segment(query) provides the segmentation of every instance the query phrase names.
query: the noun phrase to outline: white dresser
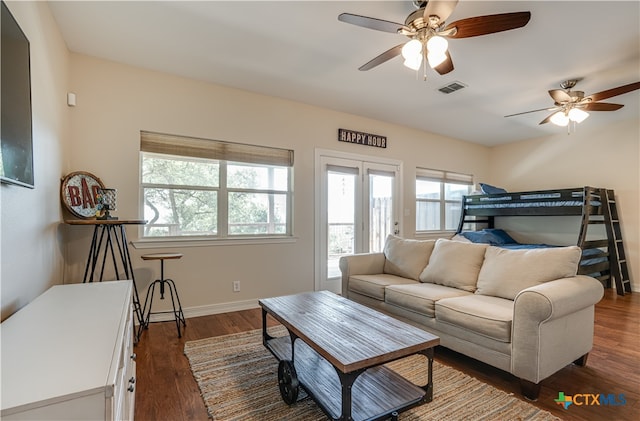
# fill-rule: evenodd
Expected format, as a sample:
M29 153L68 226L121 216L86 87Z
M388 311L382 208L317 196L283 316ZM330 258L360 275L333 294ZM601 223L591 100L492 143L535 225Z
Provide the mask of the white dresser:
M133 349L132 281L111 281L106 282L54 286L3 322L0 326L1 378L1 406L0 419L5 420L133 420L135 396L135 356Z

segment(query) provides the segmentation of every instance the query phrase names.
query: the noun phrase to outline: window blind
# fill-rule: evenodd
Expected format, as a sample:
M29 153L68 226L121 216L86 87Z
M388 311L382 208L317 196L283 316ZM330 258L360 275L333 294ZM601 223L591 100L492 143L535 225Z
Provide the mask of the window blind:
M221 160L268 165L293 166L294 158L293 150L245 144L191 137L174 135L145 131L140 131L140 151L163 154Z
M473 185L473 176L471 175L439 170L419 168L416 168L416 178L422 180L434 181L439 182L444 182L468 185Z
M329 164L326 167L326 168L328 172L338 173L349 174L358 175L360 170L356 167L348 167Z

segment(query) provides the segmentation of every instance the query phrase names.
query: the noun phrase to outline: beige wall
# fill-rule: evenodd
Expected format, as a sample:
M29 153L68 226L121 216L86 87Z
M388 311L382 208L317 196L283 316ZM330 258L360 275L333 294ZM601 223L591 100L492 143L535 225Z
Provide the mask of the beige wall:
M601 129L589 129L589 119L568 136L560 127L558 135L527 141L514 143L493 148L490 158L491 180L510 191L523 191L535 189L558 188L585 186L602 187L615 190L624 243L628 260L633 291L640 291L640 172L639 168L640 158L640 123L638 119L617 123ZM543 218L512 218L505 227L521 234L519 239L555 243L560 235L562 244L575 244L579 225L579 217ZM591 118L603 118L599 115Z
M144 130L295 149L294 179L295 242L279 244L226 245L199 247L172 247L164 249L134 249L132 253L136 276L141 293L158 274L159 263L140 260L140 254L165 251L179 251L185 254L182 260L167 262L167 273L178 282L183 305L193 313L225 308L236 307L262 297L314 289L314 211L314 150L320 148L400 160L404 162L403 206L411 212L403 221L405 235L412 236L415 229L414 180L416 166L432 167L473 173L486 178L489 148L381 122L298 103L127 66L82 55L71 54L71 90L77 94L77 106L71 110L71 170L86 170L100 177L107 186L118 188L118 216L122 218L141 217L139 206L139 131ZM77 282L81 279L90 240L90 228L66 226L67 240L65 282ZM337 128L346 128L388 136L388 149L359 146L337 141ZM231 287L234 280L241 280L242 292L233 294ZM137 229L130 229L129 239L137 238Z
M638 120L615 124L605 130L588 130L588 121L569 137L565 134L490 148L325 109L135 68L68 52L44 2L9 2L9 7L31 41L35 163L35 190L6 185L0 187L2 320L55 283L81 281L90 241L91 228L63 225L59 194L60 177L72 171L86 170L100 177L108 187L118 188L118 217L139 218L139 130L148 130L231 141L291 148L295 149L295 242L278 244L227 245L132 250L135 272L142 293L159 272L157 263L141 261L141 253L179 250L186 255L182 260L169 262L166 270L178 282L183 303L189 315L229 310L255 304L257 298L313 289L314 278L314 151L318 148L399 160L404 163L403 206L410 214L403 218L403 236L414 236L414 167L436 168L475 174L477 181L489 181L512 190L542 189L586 185L602 186L616 189L633 280L640 275L638 252L639 219ZM337 128L346 128L388 136L389 148L380 149L336 142ZM547 225L536 222L522 224L523 235L564 234L570 244L574 222L562 221ZM64 100L68 91L77 93L77 107L67 108ZM242 293L232 293L231 281L242 281ZM137 229L128 230L130 239L137 240Z
M1 316L3 320L54 284L62 283L63 256L59 223L60 219L59 188L66 155L66 142L68 138L68 110L65 102L68 77L68 52L46 3L40 2L18 2L10 1L6 4L30 41L31 57L33 135L35 188L31 189L5 184L0 185L1 230Z

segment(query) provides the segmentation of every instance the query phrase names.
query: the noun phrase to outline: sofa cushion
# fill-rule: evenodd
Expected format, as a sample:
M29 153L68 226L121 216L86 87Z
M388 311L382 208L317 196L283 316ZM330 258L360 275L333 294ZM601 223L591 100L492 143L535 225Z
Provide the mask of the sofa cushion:
M415 284L395 285L387 287L385 297L385 302L392 304L428 317L435 317L435 302L441 299L445 298L469 295L474 295L469 292L436 284L420 283Z
M363 295L383 301L385 298L385 288L390 285L418 283L419 282L395 275L385 274L375 274L373 275L353 275L349 277L349 290Z
M412 279L417 281L422 271L426 266L435 244L435 240L429 240L423 241L417 240L405 239L392 235L388 235L384 248L384 252L386 260L384 266L384 273L395 275Z
M476 294L495 296L513 300L519 292L526 288L557 279L576 275L581 255L581 249L576 246L563 247L528 249L507 249L496 247L489 247L485 254L485 259L478 278Z
M442 239L438 239L436 243L427 266L420 275L419 279L423 282L434 283L473 292L475 291L479 272L484 260L485 251L488 246L484 244L476 244Z
M443 298L435 303L435 316L437 321L451 324L499 341L507 343L511 341L511 331L514 301L488 296L470 294L466 296L450 298Z

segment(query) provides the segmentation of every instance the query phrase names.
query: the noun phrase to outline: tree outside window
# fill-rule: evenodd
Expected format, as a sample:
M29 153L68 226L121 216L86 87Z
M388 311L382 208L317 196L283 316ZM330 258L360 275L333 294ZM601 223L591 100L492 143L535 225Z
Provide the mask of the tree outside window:
M144 217L148 222L144 230L144 237L211 236L215 237L291 235L291 167L287 165L274 165L206 158L195 156L176 155L145 151L149 149L157 150L158 141L152 136L150 142L141 141L141 183ZM181 138L174 139L167 135L157 135L167 137L179 143ZM169 148L161 144L160 149ZM190 143L184 148L189 151ZM200 143L206 146L210 143Z

